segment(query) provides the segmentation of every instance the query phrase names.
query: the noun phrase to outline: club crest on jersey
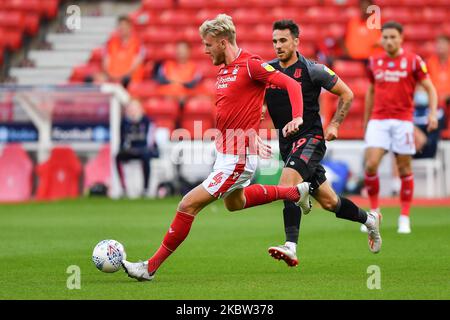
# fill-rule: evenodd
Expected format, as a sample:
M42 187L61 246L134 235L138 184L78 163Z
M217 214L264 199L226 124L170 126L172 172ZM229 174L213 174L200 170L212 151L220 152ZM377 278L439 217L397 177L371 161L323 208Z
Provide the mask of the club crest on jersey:
M302 73L302 69L298 68L296 68L294 74L294 78L300 78Z
M239 67L240 66L236 65L232 72L233 75L236 75L238 73Z
M401 69L406 69L407 67L407 59L405 58L404 57L401 61L400 65Z
M336 75L335 74L335 72L327 67L328 66L324 66L324 70L332 76Z
M275 71L275 68L269 64L265 62L260 65L266 70L266 71L271 72Z

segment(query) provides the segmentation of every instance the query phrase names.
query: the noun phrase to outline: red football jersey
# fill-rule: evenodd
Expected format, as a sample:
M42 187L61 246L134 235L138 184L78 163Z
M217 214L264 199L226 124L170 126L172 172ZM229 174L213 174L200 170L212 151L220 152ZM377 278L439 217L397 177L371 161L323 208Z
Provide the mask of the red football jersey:
M250 153L255 153L253 142L259 126L266 87L266 83L269 83L271 78L280 72L272 67L257 56L241 49L237 57L234 61L227 65L222 66L218 72L216 85L217 95L216 105L217 109L216 128L220 131L220 135L216 141L217 150L223 153L234 154L245 154L247 146L251 148Z
M371 116L371 119L397 119L401 120L412 121L414 109L413 98L416 84L428 77L427 67L424 61L418 55L401 50L397 57L391 58L385 53L370 57L369 60L368 72L370 81L374 84L374 104Z

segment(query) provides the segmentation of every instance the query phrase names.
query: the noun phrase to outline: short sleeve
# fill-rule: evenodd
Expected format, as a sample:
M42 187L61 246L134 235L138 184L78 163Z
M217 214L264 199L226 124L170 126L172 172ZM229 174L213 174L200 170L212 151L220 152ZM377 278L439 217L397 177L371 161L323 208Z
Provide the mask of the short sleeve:
M414 78L418 81L421 81L426 79L430 76L429 75L426 63L425 62L420 56L416 55L414 59L415 59L413 63L413 74Z
M313 83L322 87L326 89L327 90L331 90L337 82L338 81L338 77L333 70L330 69L326 66L322 64L313 64L309 69L309 74Z
M272 66L268 63L256 58L251 58L247 61L247 65L249 76L254 80L266 83L270 82L270 78L274 75L280 72L277 70Z

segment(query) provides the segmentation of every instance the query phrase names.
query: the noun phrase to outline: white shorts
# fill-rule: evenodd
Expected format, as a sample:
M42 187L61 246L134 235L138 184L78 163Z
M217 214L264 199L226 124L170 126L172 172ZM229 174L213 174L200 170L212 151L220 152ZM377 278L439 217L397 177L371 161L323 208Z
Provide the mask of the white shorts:
M414 141L414 126L412 122L408 121L393 119L389 119L377 120L373 119L368 122L365 138L366 147L381 148L402 155L413 155L416 153Z
M213 171L203 182L202 185L212 196L219 198L225 198L232 192L237 189L240 189L249 186L252 178L256 171L258 160L258 155L252 155L242 156L217 152L217 156L214 164Z

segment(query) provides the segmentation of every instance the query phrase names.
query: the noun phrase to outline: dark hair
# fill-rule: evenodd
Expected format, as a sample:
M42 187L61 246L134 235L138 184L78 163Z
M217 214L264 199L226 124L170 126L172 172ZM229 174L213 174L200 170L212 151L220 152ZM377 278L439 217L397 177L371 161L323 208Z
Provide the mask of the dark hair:
M401 35L403 32L403 26L399 23L395 21L390 21L383 24L381 30L384 31L386 29L396 29Z
M119 16L117 21L119 22L117 23L126 22L130 24L131 24L131 19L126 15L122 15L120 16Z
M443 40L447 42L450 42L450 37L448 35L444 34L440 34L435 38L438 40Z
M289 29L291 34L295 37L293 38L298 38L300 33L298 25L292 20L288 20L284 19L284 20L275 21L273 25L273 30L282 30Z

